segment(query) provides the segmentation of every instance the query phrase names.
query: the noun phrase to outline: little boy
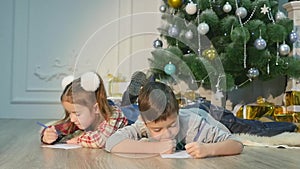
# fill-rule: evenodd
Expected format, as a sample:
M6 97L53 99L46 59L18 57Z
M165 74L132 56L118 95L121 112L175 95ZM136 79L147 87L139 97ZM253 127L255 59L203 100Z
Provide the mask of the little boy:
M109 138L106 143L106 150L110 152L127 153L171 153L175 151L176 143L182 145L181 149L185 149L194 158L203 158L213 156L241 154L243 147L242 143L235 137L234 137L226 127L214 119L207 113L205 111L198 108L186 109L179 109L176 98L171 88L164 84L159 82L148 82L141 90L138 98L138 102L140 113L139 119L133 124L120 129Z

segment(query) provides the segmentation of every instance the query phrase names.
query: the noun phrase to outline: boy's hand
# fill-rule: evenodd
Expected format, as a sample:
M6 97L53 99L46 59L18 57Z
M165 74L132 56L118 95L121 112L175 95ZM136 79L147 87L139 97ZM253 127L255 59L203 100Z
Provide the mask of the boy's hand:
M208 156L209 154L209 152L205 145L205 144L198 143L196 142L191 142L193 143L189 143L185 145L185 148L188 154L189 154L194 158L204 158Z
M176 140L175 139L171 140L161 141L162 142L159 142L163 144L161 145L163 149L162 148L162 153L160 154L171 154L175 152L176 148Z
M43 137L43 142L50 144L57 140L58 136L56 130L54 126L52 126L50 127L45 129Z

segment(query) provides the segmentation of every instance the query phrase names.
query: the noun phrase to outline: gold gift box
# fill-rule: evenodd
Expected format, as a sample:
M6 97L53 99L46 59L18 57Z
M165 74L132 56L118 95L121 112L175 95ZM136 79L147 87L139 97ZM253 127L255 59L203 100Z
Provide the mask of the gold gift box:
M264 116L270 117L274 118L274 113L275 105L272 103L267 102L264 97L258 97L256 103L254 104L250 104L241 106L236 112L236 116L240 118L246 119L250 119L250 120L254 119L258 119Z
M285 99L284 97L285 105L285 106L296 105L300 105L300 91L286 91L285 94Z
M245 105L240 107L236 114L236 116L240 118L253 120L254 119L258 119L264 116L273 117L275 107L271 105L265 105L252 104L248 105Z
M290 122L299 123L300 121L300 106L289 106L287 107L281 106L281 108L279 108L275 109L274 113L274 117L276 121L286 122Z

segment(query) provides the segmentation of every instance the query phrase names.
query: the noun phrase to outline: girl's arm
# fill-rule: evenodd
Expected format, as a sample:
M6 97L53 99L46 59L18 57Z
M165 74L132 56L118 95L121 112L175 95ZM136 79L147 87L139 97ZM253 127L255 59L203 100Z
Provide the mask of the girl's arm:
M234 155L239 154L243 151L243 147L242 143L239 142L234 140L229 139L224 141L215 143L201 143L193 142L188 144L187 143L185 147L187 152L188 153L194 158L203 158L213 156L217 156Z
M68 121L70 122L68 122L57 124L50 126L42 131L41 134L41 142L45 144L52 144L56 142L58 138L57 131L61 132L63 135L67 135L74 132L75 131L79 129L71 123L73 122Z
M171 153L175 150L176 142L175 140L170 140L158 142L149 142L133 140L129 139L125 139L114 146L111 150L111 152L120 153L145 153L162 154Z
M105 121L99 125L96 131L92 131L84 132L79 138L78 136L77 143L78 143L84 147L99 148L103 148L105 145L107 138L111 136L116 130L123 127L127 124L127 120L126 118L120 110L118 110L113 113L108 122L106 121ZM67 143L74 143L72 142L68 142L67 140Z

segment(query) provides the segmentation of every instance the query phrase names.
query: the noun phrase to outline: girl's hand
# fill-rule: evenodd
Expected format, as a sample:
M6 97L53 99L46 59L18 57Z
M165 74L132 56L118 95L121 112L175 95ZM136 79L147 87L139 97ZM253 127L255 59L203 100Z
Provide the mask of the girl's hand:
M161 144L162 148L162 153L160 154L171 154L175 152L176 148L176 140L175 139L171 140L162 141L159 143L163 143Z
M66 141L67 144L78 144L77 139L78 141L78 137L75 137L71 139Z
M185 145L185 148L188 154L189 154L194 158L204 158L208 156L209 156L209 151L205 145L205 144L198 143L196 142L191 142L193 143L189 143Z
M42 139L44 140L42 141L48 144L50 144L57 140L58 136L56 130L54 126L52 126L50 127L45 129L44 134Z

